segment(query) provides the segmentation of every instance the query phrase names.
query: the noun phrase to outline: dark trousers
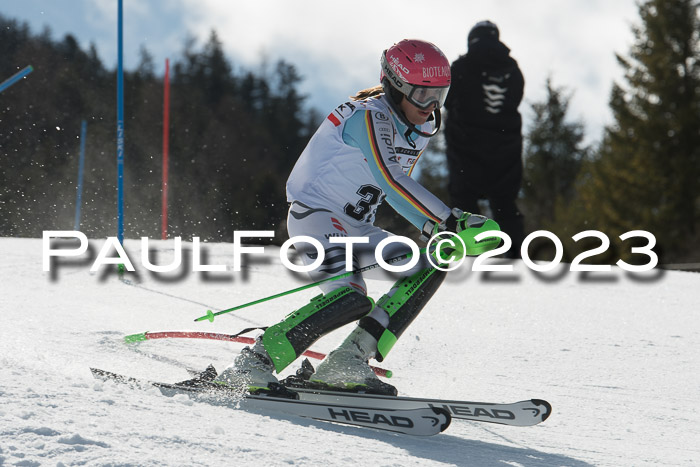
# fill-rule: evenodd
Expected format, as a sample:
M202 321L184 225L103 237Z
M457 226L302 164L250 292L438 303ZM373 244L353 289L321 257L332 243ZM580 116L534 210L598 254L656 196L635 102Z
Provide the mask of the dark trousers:
M503 256L507 258L519 258L521 245L524 239L524 219L517 206L516 201L520 187L522 176L522 165L520 157L514 158L514 162L510 164L504 164L500 167L487 170L480 164L466 161L463 154L456 154L448 149L449 184L448 189L452 206L457 207L467 212L482 214L478 202L482 199L488 200L492 213L493 218L499 225L502 231L508 234L512 241L512 246Z

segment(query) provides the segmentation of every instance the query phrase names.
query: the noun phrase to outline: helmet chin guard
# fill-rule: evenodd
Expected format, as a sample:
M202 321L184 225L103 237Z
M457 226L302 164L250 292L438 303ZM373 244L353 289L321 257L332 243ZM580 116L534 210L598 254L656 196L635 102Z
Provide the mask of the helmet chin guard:
M428 138L435 136L439 131L441 124L441 114L439 106L433 111L434 121L435 122L433 131L429 133L424 131L408 120L404 113L400 107L400 101L403 97L403 94L396 92L394 88L389 85L385 77L382 82L382 86L388 102L391 108L401 121L413 132Z

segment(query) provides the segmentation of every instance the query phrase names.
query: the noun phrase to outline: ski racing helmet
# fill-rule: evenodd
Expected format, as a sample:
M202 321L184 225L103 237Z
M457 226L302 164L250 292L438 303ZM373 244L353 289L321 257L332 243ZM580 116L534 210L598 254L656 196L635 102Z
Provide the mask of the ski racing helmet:
M413 131L425 137L432 137L439 131L441 120L440 109L443 105L447 96L451 81L450 63L441 50L430 42L414 39L406 39L397 43L382 53L381 60L381 72L380 79L382 87L392 109L401 120L405 124ZM412 104L421 109L428 109L433 104L437 104L434 111L435 127L432 133L427 133L419 129L406 118L400 108L401 99L405 97Z

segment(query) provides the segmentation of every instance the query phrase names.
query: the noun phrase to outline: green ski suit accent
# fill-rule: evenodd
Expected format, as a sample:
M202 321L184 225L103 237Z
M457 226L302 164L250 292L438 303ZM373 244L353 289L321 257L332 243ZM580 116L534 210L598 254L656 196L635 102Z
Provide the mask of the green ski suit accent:
M373 309L374 303L371 298L361 294L351 287L343 287L325 295L321 294L311 299L310 303L291 313L281 322L266 329L262 338L262 342L278 373L282 371L300 355L316 340L322 335L358 319L367 314Z
M376 359L381 362L393 347L402 333L412 322L435 292L442 282L446 273L433 268L427 268L409 277L398 280L392 289L393 293L385 295L376 303L389 314L389 325L378 338Z

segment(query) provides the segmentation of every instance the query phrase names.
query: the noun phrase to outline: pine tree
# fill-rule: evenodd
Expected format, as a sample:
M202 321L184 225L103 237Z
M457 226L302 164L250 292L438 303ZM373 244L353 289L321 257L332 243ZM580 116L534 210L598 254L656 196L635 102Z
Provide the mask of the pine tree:
M196 235L206 240L231 241L232 229L270 229L281 225L286 212L285 183L290 167L321 119L303 106L305 97L296 90L302 79L291 64L280 61L272 76L243 71L237 74L226 56L215 31L199 51L193 38L187 42L181 58L174 59L171 83L169 233L187 238ZM29 64L35 66L30 78L3 92L0 113L0 235L40 236L43 229L71 229L74 219L80 126L82 118L88 122L81 230L92 238L116 234L115 89L116 72L104 68L93 44L84 52L71 34L54 41L48 28L39 36L33 35L27 25L0 16L0 80ZM125 73L125 185L126 237L158 236L160 226L162 79L155 75L154 59L143 47L137 71Z
M656 236L661 250L669 255L666 259L686 259L699 223L700 181L700 59L698 3L694 0L651 0L638 5L642 24L633 28L635 40L628 57L617 57L625 72L625 85L614 84L610 101L615 123L607 129L598 159L592 164L587 174L587 183L581 194L582 207L592 225L612 237L637 229L647 230Z
M584 135L583 125L578 122L566 122L570 96L565 95L565 89L552 87L551 78L546 83L547 94L544 101L532 104L534 118L526 138L524 156L524 172L522 208L530 229L552 228L556 222L556 205L567 205L575 195L575 181L583 161L587 156L589 149L583 145Z

